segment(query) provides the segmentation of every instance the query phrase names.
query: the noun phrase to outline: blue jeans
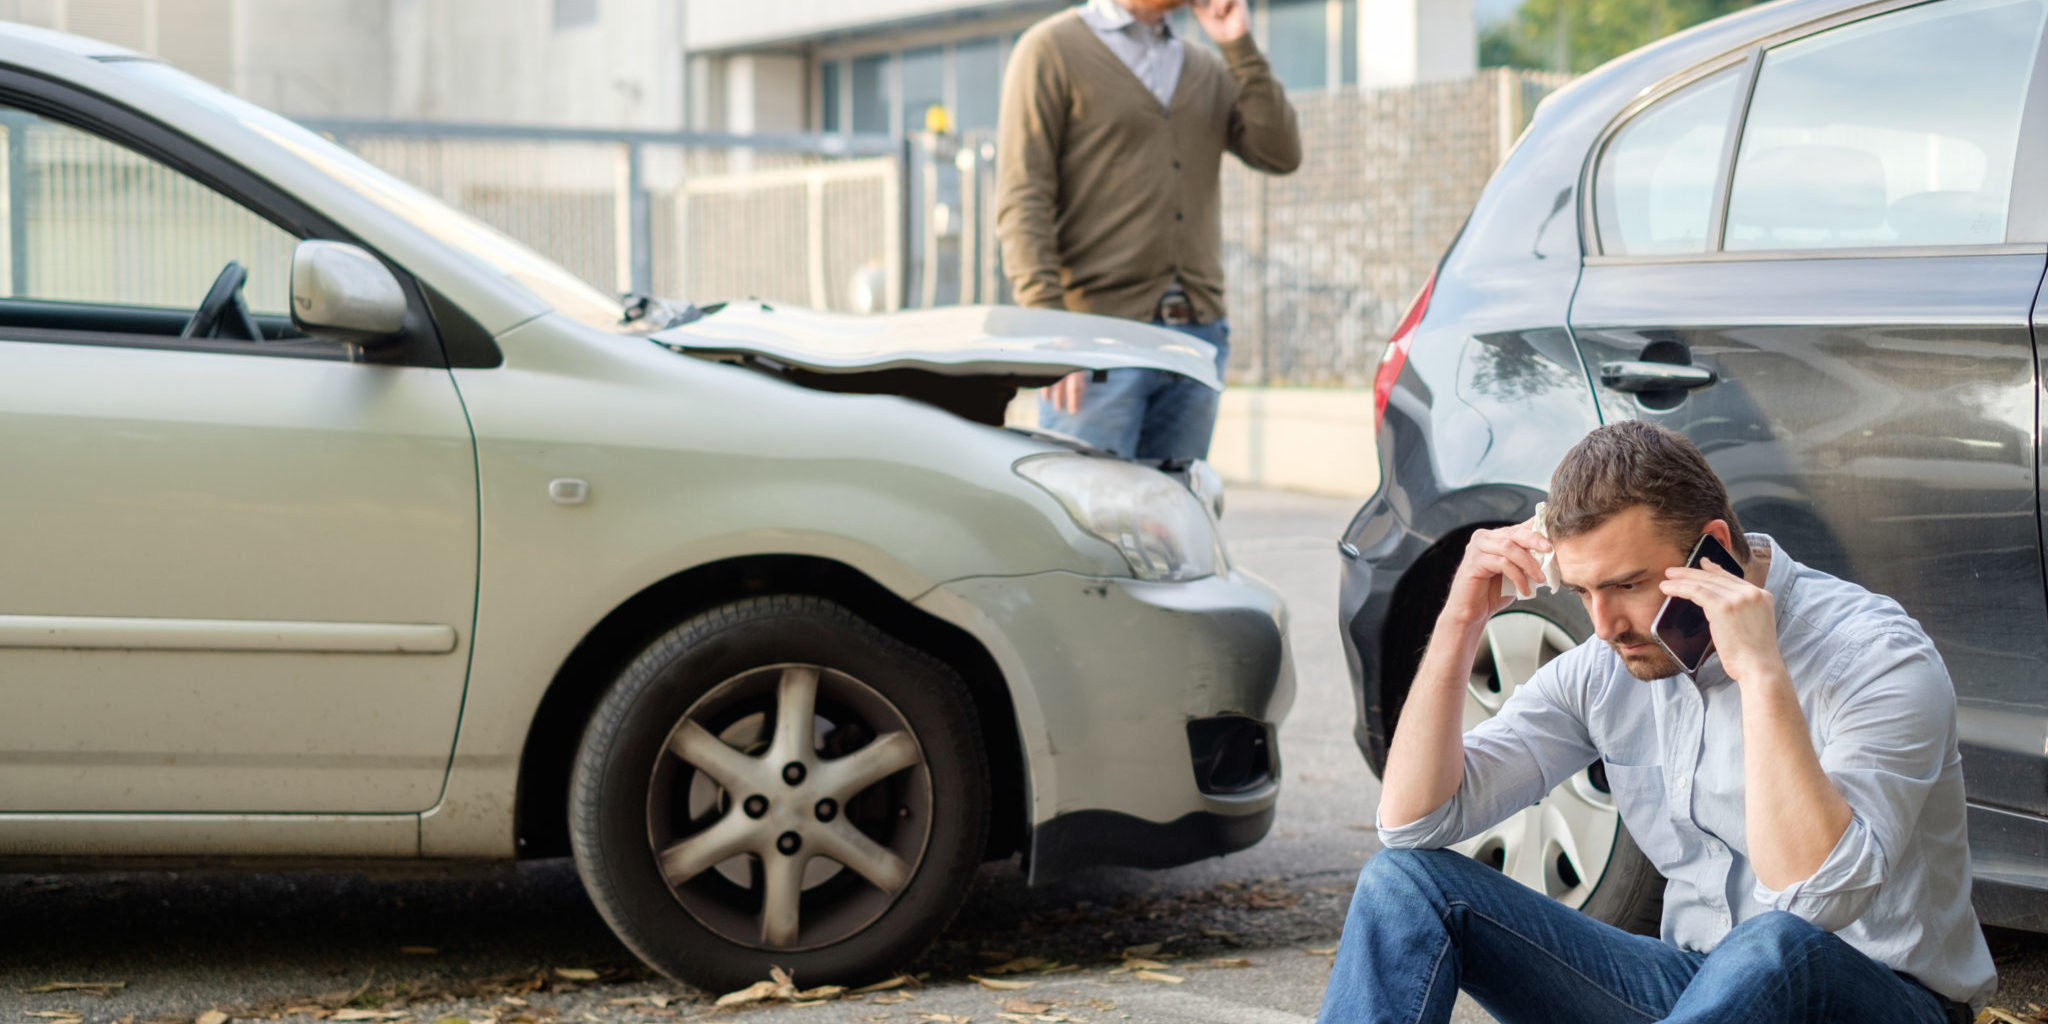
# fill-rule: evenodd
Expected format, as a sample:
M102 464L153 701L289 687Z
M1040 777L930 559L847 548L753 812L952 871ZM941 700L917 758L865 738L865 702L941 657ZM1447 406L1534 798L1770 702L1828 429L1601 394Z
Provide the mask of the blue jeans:
M1218 407L1219 393L1181 375L1155 369L1120 369L1107 371L1105 380L1089 380L1078 414L1061 412L1042 396L1038 404L1041 428L1068 435L1126 457L1140 459L1207 458ZM1227 359L1229 328L1226 320L1207 324L1171 325L1175 329L1210 343L1216 350L1216 368L1220 377Z
M1360 874L1318 1022L1448 1022L1460 987L1502 1023L1642 1024L1646 1022L1855 1022L1859 1024L1946 1024L1947 1005L1934 993L1793 914L1772 911L1736 925L1711 954L1688 951L1596 921L1454 851L1387 850L1374 856Z

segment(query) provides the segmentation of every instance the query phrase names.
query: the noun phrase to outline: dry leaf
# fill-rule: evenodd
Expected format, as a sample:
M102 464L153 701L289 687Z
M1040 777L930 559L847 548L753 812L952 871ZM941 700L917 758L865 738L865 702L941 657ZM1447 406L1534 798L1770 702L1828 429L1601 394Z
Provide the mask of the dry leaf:
M1056 1004L1047 1002L1039 1002L1021 998L1012 998L1005 1001L1002 1005L1002 1009L1008 1012L1029 1015L1045 1013L1052 1009Z
M745 989L723 995L715 1001L714 1007L722 1007L750 1004L773 998L780 986L774 981L757 982Z
M467 1018L456 1016L447 1016L437 1020L434 1024L472 1024Z
M1331 956L1336 953L1338 947L1334 946L1319 948L1309 948L1304 950L1305 954L1320 956Z
M823 1001L835 998L848 991L842 986L826 985L796 993L792 998L799 1001Z
M1007 950L985 949L978 952L978 956L993 963L1001 963L1015 958L1015 953Z
M522 998L515 996L507 995L501 997L501 1001L508 1004L518 1006L526 1006L530 1005L528 1001Z
M1046 975L1079 971L1083 969L1080 964L1071 964L1053 964L1039 969L1036 973Z
M1127 959L1149 957L1158 954L1162 948L1162 943L1150 943L1126 947L1122 952L1122 956Z
M913 993L906 991L897 991L879 995L871 1001L875 1005L892 1005L913 1000L917 997Z
M1145 980L1171 984L1181 984L1186 980L1182 977L1151 970L1139 970L1134 973L1134 977Z
M884 981L853 989L853 994L859 995L899 988L914 981L909 975L900 974Z
M209 1010L196 1018L195 1024L226 1024L231 1019L227 1013L217 1010Z
M63 1020L82 1020L82 1014L77 1011L67 1010L59 1011L28 1011L28 1016L50 1019Z
M28 993L50 993L66 991L85 991L108 996L115 990L125 988L126 982L52 982L22 990Z
M1135 957L1130 957L1123 962L1122 967L1136 970L1145 969L1157 969L1161 970L1168 969L1169 965L1160 961Z
M987 989L1002 991L1027 989L1036 983L1031 981L996 979L975 975L968 976Z
M598 980L598 972L592 969L584 968L555 968L554 972L556 976L566 980L579 981L593 981Z
M1985 1024L1987 1018L1993 1021L1997 1021L2003 1024L2027 1024L2029 1023L2001 1009L1994 1007L1986 1007L1976 1020L1980 1024Z
M1233 942L1238 942L1242 941L1239 935L1227 930L1205 927L1200 929L1200 933L1206 937L1222 939Z
M436 955L440 951L436 947L421 945L406 945L400 947L400 953L404 955Z
M1254 965L1248 958L1217 958L1207 961L1212 966L1226 968L1248 968Z

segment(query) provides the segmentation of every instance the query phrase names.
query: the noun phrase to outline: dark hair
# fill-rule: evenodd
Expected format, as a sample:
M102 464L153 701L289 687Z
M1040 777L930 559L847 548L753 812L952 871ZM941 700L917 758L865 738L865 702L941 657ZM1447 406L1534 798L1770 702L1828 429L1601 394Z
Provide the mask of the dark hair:
M1733 554L1747 564L1750 548L1722 484L1696 446L1682 434L1648 421L1624 420L1594 429L1565 455L1553 475L1546 513L1546 527L1551 538L1567 538L1587 534L1630 507L1645 506L1655 524L1669 532L1682 551L1689 551L1708 523L1719 518L1728 523Z

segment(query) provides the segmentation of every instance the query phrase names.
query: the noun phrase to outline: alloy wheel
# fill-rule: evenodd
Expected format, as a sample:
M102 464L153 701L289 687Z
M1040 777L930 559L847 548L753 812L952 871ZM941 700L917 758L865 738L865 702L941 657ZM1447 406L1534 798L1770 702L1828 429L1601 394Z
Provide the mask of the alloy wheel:
M764 950L797 951L832 945L864 929L886 912L915 876L930 840L933 792L925 752L901 711L878 691L846 673L819 665L787 664L755 668L723 681L690 706L671 731L652 769L647 809L648 839L664 882L683 907L703 925L735 944Z

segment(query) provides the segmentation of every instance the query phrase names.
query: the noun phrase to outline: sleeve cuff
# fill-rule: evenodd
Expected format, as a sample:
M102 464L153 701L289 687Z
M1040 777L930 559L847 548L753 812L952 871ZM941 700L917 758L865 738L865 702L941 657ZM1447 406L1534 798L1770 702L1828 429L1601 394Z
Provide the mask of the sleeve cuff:
M1885 855L1862 818L1854 816L1841 838L1812 875L1778 890L1757 880L1751 893L1757 902L1772 909L1792 913L1832 932L1848 925L1861 915L1887 874Z
M1232 69L1239 69L1251 63L1265 64L1265 59L1256 44L1251 34L1248 32L1236 39L1218 44L1218 48Z
M1397 849L1429 849L1446 845L1447 828L1456 800L1455 796L1431 812L1416 821L1396 827L1386 827L1375 812L1375 825L1382 847Z

